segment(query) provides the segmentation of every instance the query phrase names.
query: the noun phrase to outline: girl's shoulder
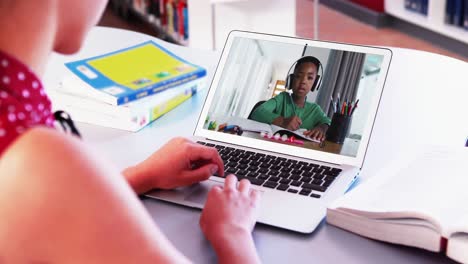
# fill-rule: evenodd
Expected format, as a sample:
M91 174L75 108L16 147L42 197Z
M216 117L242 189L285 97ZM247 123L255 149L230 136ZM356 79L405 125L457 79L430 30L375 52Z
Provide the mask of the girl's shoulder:
M39 79L26 65L9 55L0 51L0 154L23 133L36 126L46 126L53 127L54 119L51 107L51 103L45 92Z
M86 152L80 141L72 137L57 130L42 126L38 126L29 129L16 138L0 156L0 172L5 173L5 169L18 172L25 170L18 170L25 167L29 172L46 171L53 171L62 164L67 164L84 160L82 155Z

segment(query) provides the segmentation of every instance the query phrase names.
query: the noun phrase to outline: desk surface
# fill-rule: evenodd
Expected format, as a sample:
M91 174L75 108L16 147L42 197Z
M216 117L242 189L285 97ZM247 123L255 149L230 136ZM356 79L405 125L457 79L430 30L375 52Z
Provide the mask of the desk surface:
M218 133L224 131L219 129L223 124L232 125L236 125L243 129L241 137L247 137L265 141L272 141L280 144L294 146L302 148L348 156L355 157L358 151L360 143L360 139L345 138L344 143L340 144L330 141L318 142L304 139L297 136L299 132L298 132L292 136L295 136L299 143L293 143L286 140L284 141L279 138L278 139L265 137L261 136L260 131L268 131L273 134L283 134L286 129L276 126L263 123L257 121L235 116L234 117L219 116L209 121L215 121L218 126ZM205 122L203 129L208 129L211 122ZM228 131L227 133L237 135L237 131Z
M421 144L433 143L454 146L464 144L468 133L467 111L465 106L468 95L468 63L435 54L412 50L393 48L392 62L361 175L363 179L376 174L381 166L403 151L416 147ZM265 263L341 263L452 263L445 256L417 249L384 243L364 238L334 227L323 222L312 235L303 235L258 224L254 231L254 239L261 258ZM133 133L84 124L78 124L86 143L104 155L120 169L142 160L175 135L187 136L191 135L206 95L205 90L139 132ZM67 57L54 54L48 66L44 80L46 87L55 87L66 72L63 62L99 54L140 43L150 39L162 44L170 50L191 62L205 66L211 79L217 63L219 53L190 49L169 44L149 36L127 31L105 28L96 28L90 34L81 52L73 57ZM216 263L216 256L198 227L200 211L151 199L144 199L143 202L154 220L175 246L196 263Z
M260 135L260 133L254 132L245 131L242 135L248 137L268 141L273 141L280 144L297 146L309 149L331 153L340 154L350 156L355 156L357 152L360 142L360 140L350 139L352 138L346 138L344 144L340 144L333 142L327 140L321 143L298 139L302 142L300 145L292 143L285 141L265 138Z

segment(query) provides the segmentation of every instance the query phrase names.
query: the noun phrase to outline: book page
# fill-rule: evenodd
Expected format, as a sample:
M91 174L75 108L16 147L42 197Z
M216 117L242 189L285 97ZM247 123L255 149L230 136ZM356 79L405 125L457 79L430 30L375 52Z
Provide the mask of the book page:
M464 234L467 238L468 236L468 206L466 206L466 200L459 202L460 207L457 214L454 214L454 218L452 222L450 224L447 229L447 237L449 237L456 234ZM468 243L467 246L468 248Z
M64 77L59 86L56 90L59 92L70 94L81 97L88 98L98 101L101 101L109 104L109 100L112 101L112 98L108 99L109 95L96 90L88 84L75 75L69 74ZM47 91L51 90L49 87Z
M241 127L244 131L256 132L260 132L263 131L268 133L272 133L272 130L269 124L263 123L249 119L239 117L231 116L230 117L220 118L215 119L218 120L222 120L222 122L226 122L229 125L237 125Z
M304 128L299 129L294 131L286 129L282 127L274 125L271 125L272 131L273 135L274 134L278 131L281 135L281 132L286 132L286 134L289 138L292 135L301 139L310 141L320 143L320 141L304 135L304 132L308 130Z
M448 231L449 235L448 236L447 256L459 262L464 263L468 263L468 208L464 202L460 202L460 206L462 206L463 213L457 220L453 222Z
M468 251L466 250L468 247L468 233L455 233L449 238L447 250L447 256L461 263L468 263Z
M390 217L392 218L416 216L441 224L443 235L447 235L447 229L451 224L459 219L462 214L460 210L465 211L463 201L468 201L468 193L466 189L468 185L468 149L463 148L457 149L441 147L433 147L424 151L417 151L407 154L403 154L401 158L385 167L382 171L335 202L331 207L335 208L339 207L373 213L380 218Z

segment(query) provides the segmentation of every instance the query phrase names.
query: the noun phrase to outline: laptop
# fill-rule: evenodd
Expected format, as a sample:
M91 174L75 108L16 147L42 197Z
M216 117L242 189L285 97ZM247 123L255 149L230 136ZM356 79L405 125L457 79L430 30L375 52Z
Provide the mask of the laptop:
M357 177L364 160L392 55L390 49L321 41L259 33L232 30L227 39L194 132L194 142L217 148L224 162L226 175L232 173L240 179L245 178L251 181L253 188L261 192L260 210L258 222L268 225L302 233L311 233L325 216L327 206L346 191ZM198 184L173 190L155 190L148 193L149 197L202 209L208 192L214 185L223 185L224 177L214 175L207 180ZM304 125L310 125L298 131L280 134L274 131L288 131L283 127L272 124L289 107L293 107L293 113L303 119ZM301 135L303 130L312 130L318 127L327 127L325 141L317 142ZM310 76L315 76L313 85L304 92L304 84L294 84L304 82ZM293 98L300 98L301 92L306 93L303 105L293 104Z

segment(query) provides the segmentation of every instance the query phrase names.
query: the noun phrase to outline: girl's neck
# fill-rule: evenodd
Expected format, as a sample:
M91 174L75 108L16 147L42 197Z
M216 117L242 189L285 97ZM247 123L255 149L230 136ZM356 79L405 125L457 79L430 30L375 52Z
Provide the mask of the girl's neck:
M55 5L52 1L46 0L39 1L12 1L8 3L0 4L0 39L0 50L1 50L13 56L31 68L34 72L40 76L43 74L49 54L53 51L56 29Z

